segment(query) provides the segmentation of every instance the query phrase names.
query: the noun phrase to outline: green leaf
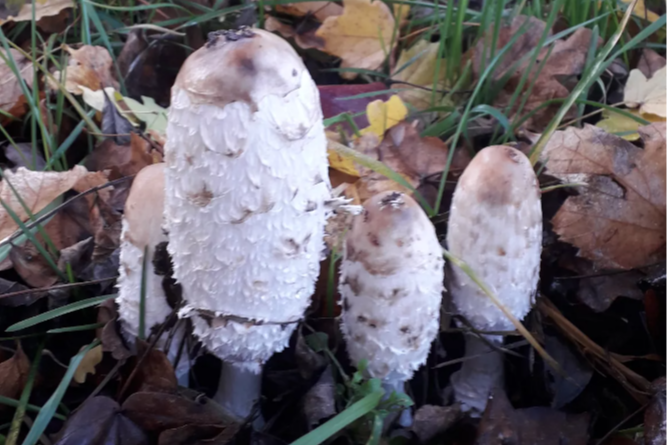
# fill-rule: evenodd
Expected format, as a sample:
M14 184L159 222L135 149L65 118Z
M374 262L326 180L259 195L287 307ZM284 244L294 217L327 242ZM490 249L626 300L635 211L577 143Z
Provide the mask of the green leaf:
M167 113L166 109L158 105L153 98L142 96L141 98L143 103L128 97L123 97L123 100L137 118L146 124L146 130L152 130L162 135L166 135L167 121Z
M111 294L78 301L29 318L14 324L7 328L5 332L13 332L30 327L75 311L90 307L96 306L109 299L114 298L118 295L116 294Z

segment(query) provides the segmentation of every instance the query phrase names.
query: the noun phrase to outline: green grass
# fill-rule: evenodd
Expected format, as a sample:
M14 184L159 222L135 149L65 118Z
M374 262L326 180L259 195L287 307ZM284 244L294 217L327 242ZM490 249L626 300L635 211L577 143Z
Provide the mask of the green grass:
M665 15L650 25L630 15L627 5L615 0L588 1L574 0L484 1L481 10L472 9L467 0L442 2L409 0L386 0L387 5L404 4L414 8L432 8L431 14L407 21L406 32L421 31L418 38L438 42L438 57L430 97L430 108L412 111L412 117L435 113L439 116L424 129L423 135L440 137L452 147L472 142L467 128L477 119L490 116L496 123L490 144L511 143L522 124L546 107L561 104L533 149L531 159L535 164L549 138L562 122L568 110L575 105L579 119L587 109L610 109L604 100L593 100L590 93L603 82L603 73L615 59L619 58L629 65L638 49L646 47L664 50ZM64 45L90 44L106 47L114 61L113 69L119 80L121 94L127 95L127 88L116 63L126 32L148 24L182 34L191 26L200 26L206 31L221 28L220 20L259 6L258 19L261 24L272 7L306 0L266 0L229 7L206 7L194 2L161 1L142 3L131 1L98 2L78 0L71 26L60 33L46 36L39 33L34 20L18 24L9 31L0 30L0 58L13 72L26 99L27 114L0 128L3 137L12 147L27 140L31 145L31 163L40 155L45 159L47 171L66 171L72 167L67 161L67 153L84 140L89 153L102 138L94 110L56 81L57 89L49 93L41 79L46 77L55 82L52 71L67 71L67 57ZM504 54L509 53L526 28L515 34L503 48L497 48L501 21L505 23L519 15L529 15L545 21L548 30L558 21L560 31L552 35L542 34L537 45L515 64L533 66L542 51L551 51L556 40L565 39L584 26L604 41L599 48L592 43L588 49L584 71L568 98L547 101L535 110L526 111L527 96L535 89L535 77L526 69L507 105L501 108L493 105L508 78L498 79L495 74ZM338 373L347 386L348 396L340 414L293 443L298 445L322 443L363 417L371 424L370 444L380 440L377 432L386 410L381 401L384 392L372 381L358 381ZM44 407L29 404L36 368L41 357L42 344L34 355L29 380L18 401L2 398L0 403L17 407L5 443L17 444L23 415L39 413L23 444L34 444L54 417L63 418L56 410L78 365L87 349L72 357L67 373ZM71 276L57 267L58 249L43 228L49 220L31 224L63 200L59 199L34 216L23 202L29 221L21 221L5 202L0 203L18 225L23 235L11 241L16 245L28 242L34 244L49 266L63 282L73 281ZM61 316L95 306L113 295L80 299L53 310L21 321L7 328L6 332L19 331ZM388 82L387 90L347 98L351 99L398 92L389 86L391 77L419 60L415 57L392 70L387 62L377 71L350 68L345 70L358 73L363 80ZM332 144L336 152L413 190L403 177L384 164L340 145ZM435 205L431 206L425 198L415 191L416 197L431 217L437 216L445 195L445 181L453 160L454 150L450 150L448 161L438 187ZM473 78L472 67L467 51L490 30L489 45L484 47L486 66L480 67L478 78ZM92 330L101 326L86 318L79 325L42 331L35 335L45 338L55 334ZM326 120L326 125L347 121L358 135L359 130L348 113ZM417 42L401 40L395 29L391 41L397 43L397 55ZM10 48L30 60L31 66L22 71ZM334 289L330 281L327 293L327 314L333 313ZM436 86L444 70L448 93L438 92ZM66 120L74 120L75 124L68 134L61 134ZM0 246L0 259L7 257L11 245ZM178 12L166 20L158 11ZM645 120L616 109L620 113L645 124ZM639 30L633 35L627 29L631 21ZM145 307L145 288L142 284L141 307ZM337 253L333 252L330 273L334 270ZM536 68L538 73L545 67L546 56ZM17 40L26 33L30 36L27 42ZM334 353L325 350L325 355L332 361ZM385 47L386 62L390 55ZM138 330L144 335L145 325Z

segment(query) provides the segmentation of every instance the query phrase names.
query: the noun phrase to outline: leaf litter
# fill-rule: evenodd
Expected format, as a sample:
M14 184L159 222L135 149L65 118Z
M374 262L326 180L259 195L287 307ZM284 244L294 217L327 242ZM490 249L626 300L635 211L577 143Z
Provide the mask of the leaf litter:
M443 307L443 326L428 363L408 388L416 407L412 429L380 424L388 411L379 407L331 439L331 443L373 443L393 437L407 443L502 443L583 443L613 434L617 426L642 428L645 443L664 443L664 353L658 345L664 340L665 161L664 52L643 48L618 59L586 97L608 107L572 107L545 147L539 167L546 224L540 293L535 311L524 321L566 373L562 376L527 348L505 358L517 372L507 378L508 387L496 393L480 420L469 419L451 399L450 377L460 361L461 335L449 322L451 315ZM329 154L331 183L341 193L358 205L380 191L400 190L436 207L431 220L444 240L450 197L458 177L479 149L503 141L528 153L584 72L589 60L609 36L602 33L595 43L591 25L579 28L539 49L538 41L562 31L565 15L552 28L534 15L516 14L494 26L477 29L474 15L465 15L460 62L454 66L447 28L427 24L422 18L444 14L445 9L386 4L377 0L345 0L341 3L315 1L265 6L261 21L294 44L317 83L331 148ZM72 142L65 169L43 172L49 156L22 132L20 119L30 120L30 104L8 63L0 64L0 123L16 140L3 146L6 164L0 197L24 224L37 214L43 230L33 232L38 245L50 253L56 269L18 229L8 210L0 210L0 229L7 244L1 266L1 323L4 327L67 303L114 292L112 278L117 274L122 211L132 177L145 167L162 161L169 91L189 44L193 50L205 43L201 24L191 22L184 37L172 32L178 25L129 30L123 37L110 34L112 49L62 39L60 65L44 59L57 81L93 111L102 135L85 128ZM340 330L330 316L338 314L336 285L342 236L350 226L350 217L338 215L327 225L328 245L313 304L302 327L316 333L298 335L288 350L275 356L267 366L261 405L267 424L262 432L254 432L230 419L209 397L216 391L219 362L196 345L187 345L180 358L193 362L188 388L180 387L166 354L154 348L157 336L170 336L173 324L164 325L130 348L120 334L114 300L20 332L20 341L2 339L0 355L0 395L18 400L27 382L31 358L42 338L63 363L97 337L101 342L84 356L60 405L72 409L65 424L52 420L47 433L56 444L176 444L289 443L345 413L351 402L363 398L373 385L348 362ZM54 131L54 102L61 86L40 75L34 86L31 61L11 49L27 88L40 87L40 114ZM37 25L45 33L61 33L79 12L69 1L36 2ZM505 136L497 114L490 117L475 111L459 139L452 136L468 101L475 99L473 110L492 107L512 123L524 121ZM55 390L54 372L41 364L29 402L42 406ZM156 5L154 20L184 20L213 6L203 0L180 11ZM494 68L482 91L491 92L482 103L472 94L487 65L512 39L516 40ZM638 20L656 21L658 16L641 2L633 12ZM67 132L76 126L77 113L65 100ZM13 13L6 26L30 19L19 4ZM221 14L222 22L206 22L218 29L243 17ZM452 366L433 367L446 354ZM50 328L82 329L45 335ZM166 276L163 285L173 293L177 287ZM5 406L0 413L10 423L12 410ZM14 185L29 210L19 202L9 184ZM457 77L469 67L471 78ZM458 81L457 94L448 94Z

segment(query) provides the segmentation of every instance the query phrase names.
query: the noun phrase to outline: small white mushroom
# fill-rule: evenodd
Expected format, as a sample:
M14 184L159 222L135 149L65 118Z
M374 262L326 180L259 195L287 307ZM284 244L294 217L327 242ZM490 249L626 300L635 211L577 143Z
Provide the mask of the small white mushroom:
M160 163L145 167L135 177L126 202L122 224L117 302L119 306L119 317L124 338L133 348L139 333L142 275L145 265L145 317L144 321L145 335L149 335L151 330L165 322L173 310L167 300L162 284L163 276L156 274L153 262L156 246L168 240L163 228L164 194L164 164ZM169 350L165 352L172 363L177 359L185 334L185 326L181 324L169 342L167 333L163 333L156 345L158 349L163 349L169 343ZM184 346L176 368L176 375L181 385L187 386L190 366L186 350Z
M449 252L467 263L471 268L493 291L498 299L519 321L530 311L539 278L542 232L542 215L539 184L528 158L518 150L505 146L491 146L479 151L460 178L455 191L449 217L447 240ZM503 366L502 355L490 345L501 343L502 335L485 335L484 339L472 334L466 334L466 356L470 357L451 378L456 398L473 416L483 412L491 390L503 381ZM455 266L447 274L447 285L458 313L465 317L477 331L507 331L515 329L513 324L467 275Z
M275 353L285 348L291 335L309 304L318 274L327 210L325 203L330 196L326 147L318 90L299 56L286 41L266 31L246 29L213 33L205 46L192 54L185 62L172 89L165 150L166 172L166 216L169 229L169 250L173 259L175 276L182 287L186 305L179 315L192 319L195 333L210 352L224 361L221 381L215 399L233 415L241 419L246 418L259 398L262 366Z
M432 343L438 332L440 307L443 289L444 267L442 251L433 226L425 213L413 199L402 193L389 191L375 195L366 202L362 214L356 217L346 237L344 257L341 264L342 328L351 361L356 364L363 359L368 359L368 375L381 379L388 393L395 391L403 393L405 383L426 360ZM412 422L407 409L399 421L406 427Z

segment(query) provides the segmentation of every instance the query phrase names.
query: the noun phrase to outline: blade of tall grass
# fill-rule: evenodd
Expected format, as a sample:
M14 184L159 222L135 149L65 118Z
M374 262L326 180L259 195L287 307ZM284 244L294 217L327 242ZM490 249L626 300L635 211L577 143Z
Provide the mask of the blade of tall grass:
M109 299L114 298L118 295L116 294L111 294L90 298L72 303L63 306L43 313L26 319L20 322L14 324L7 328L5 332L13 332L28 328L36 325L59 317L63 315L78 311L87 308L96 306Z

